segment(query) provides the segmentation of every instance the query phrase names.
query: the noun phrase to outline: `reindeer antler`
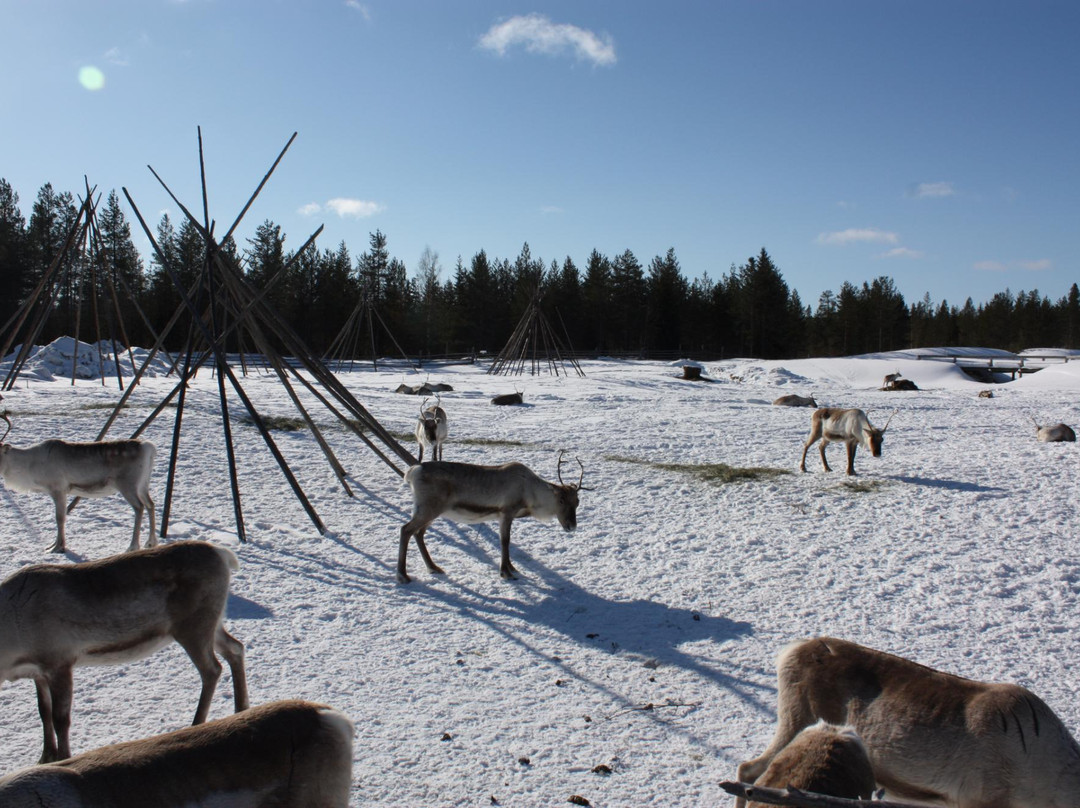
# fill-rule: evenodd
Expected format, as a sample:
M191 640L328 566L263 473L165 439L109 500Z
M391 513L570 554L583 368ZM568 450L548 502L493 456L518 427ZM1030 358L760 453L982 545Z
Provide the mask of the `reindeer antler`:
M881 431L884 432L888 427L893 417L899 411L896 408L893 413L889 417L885 425Z
M6 408L0 415L0 419L4 420L7 424L7 429L1 437L0 435L0 444L2 444L8 433L9 434L12 428L12 424L9 416L9 412Z
M591 488L586 488L582 486L584 471L584 466L580 459L575 456L575 460L579 465L580 471L578 483L568 485L575 490L587 491L596 490ZM561 471L561 465L563 461L563 456L566 450L561 449L559 455L557 470L558 478L560 485L568 486L562 479Z

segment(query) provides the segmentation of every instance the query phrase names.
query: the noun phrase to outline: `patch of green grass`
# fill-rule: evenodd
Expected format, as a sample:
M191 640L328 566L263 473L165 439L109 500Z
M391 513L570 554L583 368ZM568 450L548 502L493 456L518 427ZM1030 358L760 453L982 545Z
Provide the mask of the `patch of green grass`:
M745 480L757 480L768 479L792 473L789 470L765 467L736 467L720 463L686 464L653 462L624 456L606 455L606 460L644 465L666 471L689 474L705 481L717 484L725 484Z

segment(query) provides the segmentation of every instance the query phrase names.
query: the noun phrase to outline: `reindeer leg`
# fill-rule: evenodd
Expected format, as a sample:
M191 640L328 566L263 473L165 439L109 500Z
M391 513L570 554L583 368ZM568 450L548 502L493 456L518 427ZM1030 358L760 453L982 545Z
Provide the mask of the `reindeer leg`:
M413 528L413 522L411 521L402 526L400 533L399 548L396 576L399 583L406 584L411 580L406 571L406 563L408 547Z
M825 471L827 472L831 471L831 469L827 462L826 457L825 450L828 443L823 439L819 447L821 460Z
M65 665L53 671L48 678L50 690L52 695L53 723L56 735L57 747L56 752L58 761L71 757L69 737L73 696L73 666Z
M857 447L857 443L852 442L847 443L847 475L851 476L855 476L854 464L854 460Z
M429 571L433 574L444 574L444 570L434 563L427 550L424 538L427 527L420 529L415 535L415 539L423 560Z
M38 711L42 722L44 737L43 751L39 760L41 764L48 763L59 760L56 737L53 720L52 698L48 681L44 675L34 676L34 681L37 697Z
M148 491L142 493L142 497L144 501L144 505L148 512L150 525L150 532L146 543L146 547L153 547L158 545L158 538L156 529L155 512L155 505Z
M49 549L50 552L59 553L65 552L66 546L65 530L66 514L66 495L64 492L55 490L50 492L54 502L57 527L57 538L55 542Z
M509 553L511 528L513 517L508 513L503 513L500 519L500 534L501 552L500 575L503 579L512 580L517 578L517 571L511 562Z
M244 647L242 643L226 631L223 626L218 626L215 638L215 649L226 661L229 666L233 682L235 712L241 712L249 707L249 703L246 676L244 664Z
M805 473L806 471L805 461L808 450L814 441L810 440L804 444L802 455L800 460L799 467L800 471Z
M177 642L188 654L200 674L202 685L199 700L192 724L197 725L206 721L222 668L214 653L214 646L205 642L205 633L199 625L190 629L190 637L186 631L182 636L174 636Z
M139 540L144 510L144 506L140 503L134 508L135 512L135 520L133 537L128 549L128 552L139 549Z

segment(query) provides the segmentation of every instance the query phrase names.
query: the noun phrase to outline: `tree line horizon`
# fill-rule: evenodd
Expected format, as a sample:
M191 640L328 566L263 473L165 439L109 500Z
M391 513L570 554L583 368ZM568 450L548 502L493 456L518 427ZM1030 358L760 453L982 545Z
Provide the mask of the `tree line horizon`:
M925 347L973 346L1018 351L1027 348L1077 348L1080 341L1080 291L1076 283L1056 302L1034 290L1013 293L1007 288L977 306L970 297L960 306L932 300L929 293L909 304L888 275L822 292L814 308L803 303L764 248L714 281L707 272L688 280L672 247L645 265L629 250L611 258L594 249L580 269L570 256L548 263L532 256L527 241L515 259L489 257L482 248L466 263L459 255L446 277L437 252L425 247L411 278L404 262L390 254L388 237L378 229L370 234L367 250L354 259L344 240L333 250L310 244L298 255L287 251L282 227L266 219L241 249L231 238L220 249L257 289L280 274L267 295L269 302L318 356L329 350L355 311L377 312L377 317L354 342L356 358L370 357L373 341L376 355L440 356L502 349L536 295L554 331L578 354L662 355L679 352L706 358L748 356L765 359L841 356ZM164 258L155 253L147 266L131 240L131 228L114 190L98 205L95 218L108 268L132 294L119 302L120 316L131 345L149 345L153 338L138 309L158 331L182 304L165 264L189 287L199 278L205 259L205 243L197 228L186 218L177 225L164 213L154 235ZM0 177L0 324L7 323L60 253L79 212L73 194L42 185L27 221L18 207L18 194ZM90 322L92 303L86 288L92 276L74 255L41 341L71 334L74 321ZM182 346L188 329L172 329L165 343L171 351Z

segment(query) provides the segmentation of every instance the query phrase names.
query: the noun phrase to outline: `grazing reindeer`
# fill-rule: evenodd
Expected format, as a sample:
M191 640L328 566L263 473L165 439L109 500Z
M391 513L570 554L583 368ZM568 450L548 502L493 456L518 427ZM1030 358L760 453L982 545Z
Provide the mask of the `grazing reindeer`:
M435 564L428 553L424 539L426 528L441 515L456 522L473 523L499 519L501 550L500 574L503 579L515 579L517 570L510 561L509 551L511 526L514 519L529 516L545 521L555 517L567 532L576 529L576 512L582 487L584 469L579 459L581 474L577 483L565 484L561 477L562 451L558 463L559 484L545 481L525 466L516 462L498 466L490 466L445 462L430 462L412 466L403 477L412 489L414 503L411 519L401 528L397 569L398 582L407 583L411 580L406 571L406 558L410 538L414 536L423 560L431 574L442 574L443 570Z
M424 457L424 451L426 447L431 447L431 459L440 462L443 458L443 445L448 435L448 424L446 411L441 407L441 400L438 396L436 405L425 409L426 397L422 403L415 434L419 447L419 460L422 464Z
M883 428L877 429L869 421L865 413L860 409L820 408L812 414L810 434L805 442L799 467L802 472L806 471L805 460L808 449L816 441L821 440L820 455L825 471L831 471L826 459L825 448L831 442L843 442L847 450L847 475L854 475L854 458L857 447L861 445L868 449L874 457L880 457L884 433L887 429L892 416Z
M1070 427L1063 423L1051 425L1040 426L1033 416L1028 415L1034 423L1037 430L1037 440L1041 442L1076 442L1076 437L1074 430Z
M49 494L54 502L58 537L49 551L60 553L66 550L65 526L68 496L103 497L118 491L135 510L134 532L128 550L138 550L144 509L149 512L150 534L147 544L153 547L157 542L154 505L149 492L149 485L156 449L151 442L139 439L74 443L56 439L47 440L26 448L19 448L2 442L12 428L7 410L0 416L9 426L0 440L0 473L7 487L17 492L40 492Z
M779 751L762 774L754 781L755 786L781 789L788 788L842 798L870 800L875 790L875 777L866 749L861 739L852 727L835 725L822 721L804 728ZM750 801L748 808L765 808L765 803Z
M739 765L738 780L753 782L801 729L819 720L850 724L864 741L877 783L899 799L929 801L958 808L1074 808L1080 804L1080 747L1050 708L1029 690L1013 684L989 684L943 673L893 655L834 638L824 637L792 644L778 656L778 716L776 732L767 750L759 757Z
M56 806L66 808L134 808L148 805L157 808L191 808L210 805L220 808L348 808L351 783L353 724L345 714L321 704L292 700L261 705L229 717L153 737L106 746L57 763L26 768L0 779L0 804L8 808L38 808Z
M44 731L43 763L70 757L69 736L74 666L114 664L143 658L174 640L187 652L198 670L203 684L193 724L205 722L221 670L215 651L227 661L232 674L236 712L248 707L243 645L222 627L232 570L239 568L235 555L228 549L203 542L187 541L140 550L84 564L36 565L23 568L0 583L0 682L25 678L34 679Z

